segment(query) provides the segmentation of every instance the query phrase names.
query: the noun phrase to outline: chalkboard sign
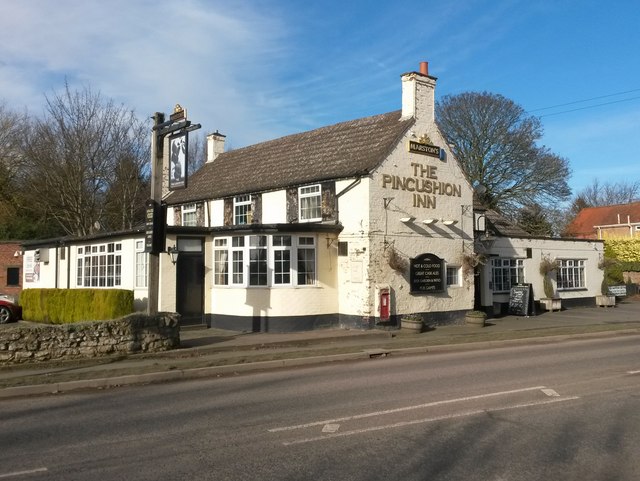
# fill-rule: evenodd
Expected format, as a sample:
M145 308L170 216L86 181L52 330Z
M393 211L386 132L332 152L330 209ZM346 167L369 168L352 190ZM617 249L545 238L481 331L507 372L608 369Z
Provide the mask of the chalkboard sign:
M611 295L618 297L622 297L627 295L627 286L625 285L616 285L614 286L608 286L608 294Z
M414 294L426 294L443 292L444 288L443 275L444 261L434 254L422 254L417 257L411 259L410 268L410 292Z
M527 316L534 314L534 304L531 284L519 284L512 287L510 291L509 304L509 314Z

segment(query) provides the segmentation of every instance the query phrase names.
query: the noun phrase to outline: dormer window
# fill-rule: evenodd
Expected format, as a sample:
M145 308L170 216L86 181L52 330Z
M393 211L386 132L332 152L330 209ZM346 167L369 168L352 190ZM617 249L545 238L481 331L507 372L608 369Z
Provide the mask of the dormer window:
M309 222L322 220L321 197L321 188L320 184L310 186L300 187L298 192L299 196L299 218L301 222Z
M252 202L251 195L242 195L234 197L234 225L242 225L251 223L252 217Z

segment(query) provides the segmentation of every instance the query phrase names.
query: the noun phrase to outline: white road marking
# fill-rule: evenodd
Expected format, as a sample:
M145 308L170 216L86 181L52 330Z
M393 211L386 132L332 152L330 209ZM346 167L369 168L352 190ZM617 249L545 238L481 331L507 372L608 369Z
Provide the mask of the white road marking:
M637 371L627 371L627 374L632 374L630 375L636 374L640 374L640 370L635 370Z
M562 402L579 399L579 397L575 396L574 397L560 398L520 404L485 410L472 410L454 414L430 418L399 422L392 424L372 427L315 437L308 438L285 442L282 443L285 446L315 442L338 437L350 436L369 432L378 431L413 425L471 416L484 413L495 412L549 404Z
M21 476L46 472L49 470L47 468L38 468L33 470L14 472L10 473L0 474L0 478L7 478Z
M304 424L269 429L268 432L277 432L308 428L316 426L343 422L352 420L378 416L412 410L466 401L486 398L506 395L524 392L544 389L546 386L535 386L521 389L492 393L447 400L439 401L417 405L368 413L327 420L312 422Z
M322 432L327 433L334 433L338 431L340 427L340 425L338 424L327 424L323 427Z
M548 389L542 389L541 391L545 394L550 397L558 397L560 396L555 390L546 388Z

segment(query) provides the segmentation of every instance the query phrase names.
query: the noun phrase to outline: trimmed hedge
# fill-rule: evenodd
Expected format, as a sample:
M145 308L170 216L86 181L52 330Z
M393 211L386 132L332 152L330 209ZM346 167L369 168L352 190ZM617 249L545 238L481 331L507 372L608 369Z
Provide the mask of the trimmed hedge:
M23 290L21 294L22 316L24 320L52 324L63 324L84 321L106 320L115 319L134 312L134 291L121 289L70 289L34 288Z

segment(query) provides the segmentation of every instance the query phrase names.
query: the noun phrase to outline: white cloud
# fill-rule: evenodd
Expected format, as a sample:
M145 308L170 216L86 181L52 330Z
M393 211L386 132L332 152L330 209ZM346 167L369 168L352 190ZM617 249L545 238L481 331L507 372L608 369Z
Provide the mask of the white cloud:
M287 26L269 13L242 2L227 5L201 0L181 1L119 0L107 2L24 0L20 2L5 2L0 27L0 42L3 46L0 62L0 84L3 97L9 106L18 109L25 105L38 114L44 103L43 93L62 89L66 78L73 88L87 84L104 95L135 109L140 116L151 116L155 110L169 112L177 101L187 107L192 120L203 124L206 130L227 129L244 133L248 140L252 133L243 127L252 113L254 98L273 81L273 61L286 52L283 40Z

